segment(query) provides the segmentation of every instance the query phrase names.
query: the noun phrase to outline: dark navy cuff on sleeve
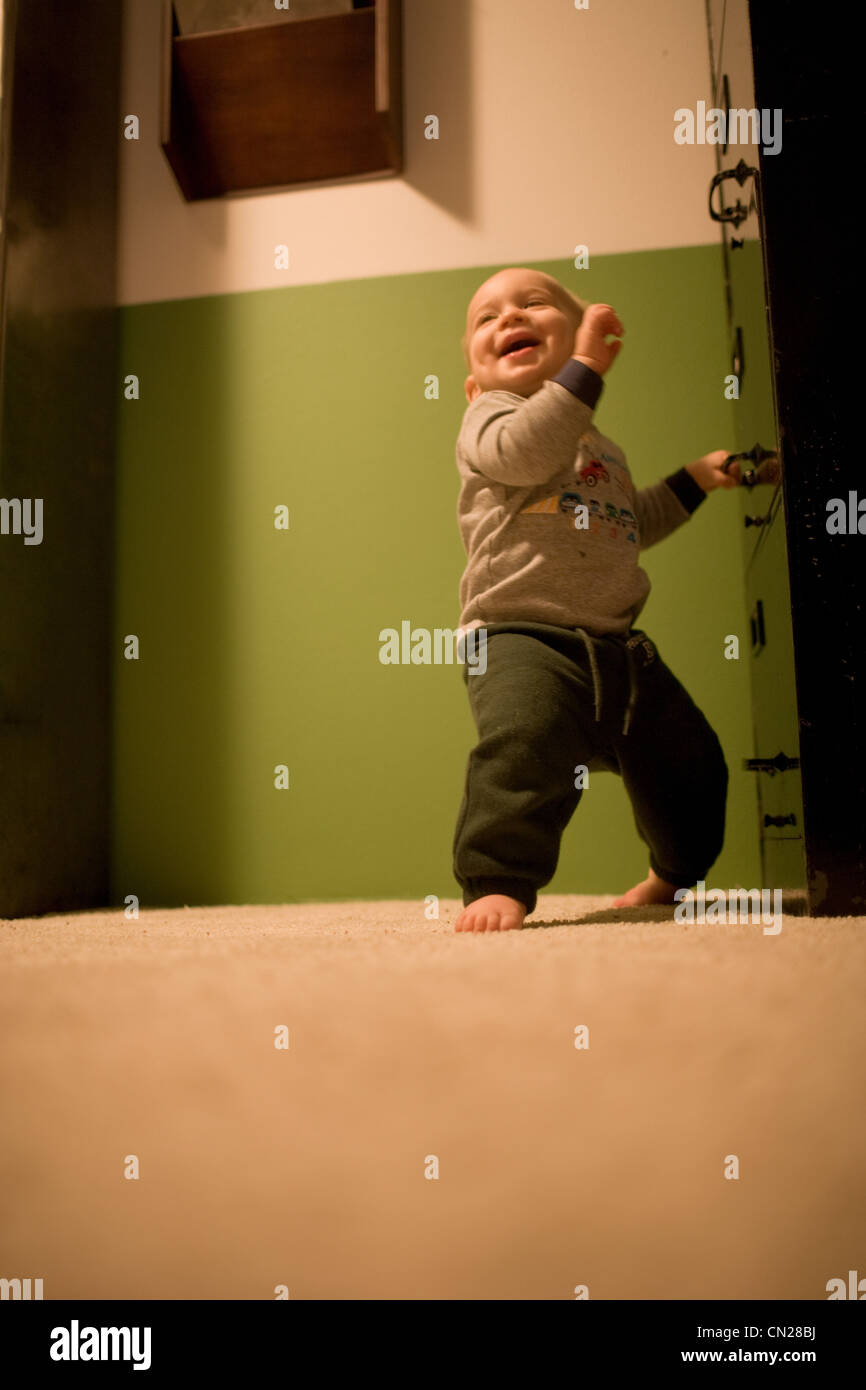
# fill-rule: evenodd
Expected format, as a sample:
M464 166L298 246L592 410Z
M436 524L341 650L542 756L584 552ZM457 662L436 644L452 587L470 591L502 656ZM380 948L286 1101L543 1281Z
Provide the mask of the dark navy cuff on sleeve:
M552 380L563 386L590 408L594 408L601 394L604 384L601 375L585 364L570 357L566 364Z
M692 513L708 495L685 468L682 468L675 473L666 477L664 481L674 493L688 512Z

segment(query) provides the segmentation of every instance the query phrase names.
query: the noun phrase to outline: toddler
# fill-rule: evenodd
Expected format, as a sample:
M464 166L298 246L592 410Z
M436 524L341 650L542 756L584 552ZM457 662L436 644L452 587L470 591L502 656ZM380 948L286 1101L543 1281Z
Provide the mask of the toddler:
M622 451L592 425L606 373L621 349L624 328L611 305L582 303L548 274L512 267L484 282L470 302L463 346L470 373L465 384L468 403L455 450L462 484L457 514L468 561L460 583L460 632L486 631L485 663L461 668L479 738L469 758L452 859L464 902L455 930L517 929L536 906L537 892L555 873L561 837L581 797L587 772L606 770L622 775L640 836L649 847L649 876L615 901L615 906L675 902L674 892L704 879L723 846L728 771L717 735L636 621L651 588L638 553L668 536L688 519L710 490L739 483L738 466L725 473L726 450L712 452L647 488L635 490Z

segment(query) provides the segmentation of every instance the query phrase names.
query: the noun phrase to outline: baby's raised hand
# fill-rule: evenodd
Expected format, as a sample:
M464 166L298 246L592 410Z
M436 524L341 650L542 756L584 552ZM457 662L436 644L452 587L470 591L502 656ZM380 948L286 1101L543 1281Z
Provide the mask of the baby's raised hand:
M738 486L741 478L739 464L734 461L728 471L723 470L724 463L730 456L727 450L716 450L684 466L705 493L720 487L729 488Z
M619 317L609 304L592 304L587 307L576 333L573 356L602 375L608 370L622 347L621 341L606 342L607 335L624 335L624 329Z

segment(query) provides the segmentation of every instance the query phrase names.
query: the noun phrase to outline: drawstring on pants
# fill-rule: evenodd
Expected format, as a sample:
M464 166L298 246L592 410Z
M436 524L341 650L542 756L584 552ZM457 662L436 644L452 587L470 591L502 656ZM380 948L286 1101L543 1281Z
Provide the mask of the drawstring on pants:
M593 680L595 704L595 719L598 723L601 718L602 696L602 686L593 637L585 629L578 627L573 629L583 638L589 658ZM622 729L622 734L627 736L637 696L637 689L632 651L626 642L625 649L629 675L629 696Z
M633 710L636 702L637 690L633 660L633 654L631 649L626 643L626 656L629 673L629 697L622 731L624 735L628 734Z

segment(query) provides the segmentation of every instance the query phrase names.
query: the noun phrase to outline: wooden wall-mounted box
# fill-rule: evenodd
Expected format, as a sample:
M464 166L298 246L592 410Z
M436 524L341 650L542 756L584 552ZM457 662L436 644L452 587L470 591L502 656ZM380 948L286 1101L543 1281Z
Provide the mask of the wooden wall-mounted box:
M161 111L161 145L187 201L321 182L343 182L397 175L403 168L402 75L402 0L380 0L347 13L251 27L181 35L172 0L164 0Z

